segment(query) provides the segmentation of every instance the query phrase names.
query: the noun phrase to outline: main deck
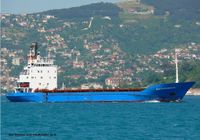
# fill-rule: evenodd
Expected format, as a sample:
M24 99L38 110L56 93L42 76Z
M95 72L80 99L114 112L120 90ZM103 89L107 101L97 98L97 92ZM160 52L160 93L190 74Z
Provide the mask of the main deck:
M70 92L121 92L136 91L142 91L146 89L147 88L129 88L125 89L56 89L52 90L44 89L36 89L35 92L51 93L55 93Z

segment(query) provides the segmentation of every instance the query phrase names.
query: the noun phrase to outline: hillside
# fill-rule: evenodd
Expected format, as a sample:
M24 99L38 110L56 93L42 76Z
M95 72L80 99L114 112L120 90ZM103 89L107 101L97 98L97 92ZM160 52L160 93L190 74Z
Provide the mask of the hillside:
M42 13L42 14L51 15L52 15L58 18L58 19L77 20L87 20L91 18L93 16L103 16L118 17L120 11L121 12L122 10L120 8L113 4L109 3L105 3L101 2L101 3L87 5L78 7L74 7L72 8L66 9L50 10Z
M153 5L155 8L155 15L164 15L169 14L171 19L175 20L173 21L190 20L200 20L200 9L199 4L200 6L200 1L198 0L161 0L143 0L141 1L149 5Z
M56 61L55 62L59 67L59 86L63 83L68 87L79 87L84 84L92 84L96 83L106 88L111 87L105 83L106 79L112 79L117 83L117 87L130 87L145 86L151 84L162 82L174 82L175 76L174 61L174 48L179 48L180 70L181 81L193 80L197 81L196 86L200 86L199 70L200 52L200 22L197 14L198 8L193 11L187 5L181 4L181 8L186 13L188 12L193 15L189 20L183 15L179 21L177 14L174 19L172 13L169 9L167 14L159 14L158 10L166 11L166 7L159 6L163 4L160 2L148 1L150 2L134 0L117 4L103 3L99 3L67 9L62 9L52 10L34 14L16 15L5 14L1 16L2 26L2 41L1 46L2 58L1 62L2 68L2 75L1 79L5 91L13 88L17 77L23 66L26 62L26 55L28 52L30 43L34 41L39 41L40 51L43 56L49 52ZM174 4L169 7L174 10L173 6L178 4L180 0L175 0ZM195 4L196 0L191 0L191 4Z

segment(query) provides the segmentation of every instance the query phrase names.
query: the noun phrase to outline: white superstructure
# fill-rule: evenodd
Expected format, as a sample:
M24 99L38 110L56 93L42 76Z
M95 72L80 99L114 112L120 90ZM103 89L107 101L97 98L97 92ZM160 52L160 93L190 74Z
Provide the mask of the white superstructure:
M17 91L26 92L32 92L36 90L43 89L45 89L52 90L57 88L57 66L55 65L54 64L52 59L48 58L42 58L37 52L37 43L32 43L30 53L28 57L28 65L24 67L23 71L21 72L17 83L18 87L16 89Z

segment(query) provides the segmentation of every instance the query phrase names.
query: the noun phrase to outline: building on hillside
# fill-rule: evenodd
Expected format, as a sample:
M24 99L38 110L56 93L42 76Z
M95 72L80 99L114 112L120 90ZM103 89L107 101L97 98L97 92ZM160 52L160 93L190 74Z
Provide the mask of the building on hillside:
M111 78L107 78L105 81L105 84L108 86L112 86L110 87L115 88L119 86L120 84L120 79L115 77L109 77Z
M75 61L73 61L73 68L84 68L84 62L82 61L78 61L77 57Z
M88 84L83 84L81 85L81 89L102 89L103 87L103 86L97 83L86 83Z
M20 64L21 59L19 58L13 58L12 60L12 64L15 65L19 66Z

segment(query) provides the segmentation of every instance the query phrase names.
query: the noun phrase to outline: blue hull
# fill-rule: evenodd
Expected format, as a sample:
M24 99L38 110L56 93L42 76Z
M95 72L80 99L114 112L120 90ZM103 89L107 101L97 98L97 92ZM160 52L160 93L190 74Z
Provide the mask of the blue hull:
M142 91L105 91L101 92L97 91L89 92L66 92L62 93L58 92L52 93L44 93L40 92L30 93L20 93L22 92L14 93L8 93L7 95L7 99L13 102L138 102L155 100L160 101L166 102L173 101L181 100L185 95L187 91L191 88L194 83L195 82L185 82L181 83L160 84L152 86L151 86Z

